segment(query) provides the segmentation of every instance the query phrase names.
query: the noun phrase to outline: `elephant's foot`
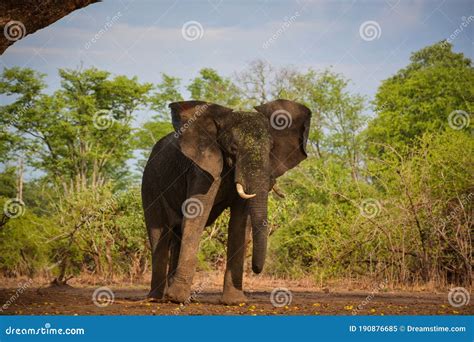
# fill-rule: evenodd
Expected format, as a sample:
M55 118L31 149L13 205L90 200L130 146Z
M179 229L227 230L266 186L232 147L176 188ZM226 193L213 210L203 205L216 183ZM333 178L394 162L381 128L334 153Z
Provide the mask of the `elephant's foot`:
M147 297L145 300L145 302L152 303L162 303L164 300L160 298L154 297Z
M163 300L163 293L159 291L150 291L148 295L147 296L147 301L152 302L162 302Z
M179 303L185 303L190 297L190 288L187 284L174 281L168 288L165 297L168 300L172 302Z
M224 288L224 292L221 298L221 303L228 305L236 305L242 303L244 303L248 301L248 299L245 295L242 290L239 290L232 287Z

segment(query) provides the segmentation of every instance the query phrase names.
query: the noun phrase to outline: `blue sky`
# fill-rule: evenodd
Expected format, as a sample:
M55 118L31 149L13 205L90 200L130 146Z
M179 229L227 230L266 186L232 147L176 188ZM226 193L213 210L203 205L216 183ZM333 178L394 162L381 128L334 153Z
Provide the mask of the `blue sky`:
M82 64L86 67L92 66L110 71L115 74L136 75L141 81L158 82L162 72L180 77L185 82L194 77L201 67L211 67L228 76L243 69L251 60L264 59L274 66L292 65L302 69L309 67L319 69L330 67L352 79L352 90L372 98L380 82L407 64L411 53L423 47L448 37L460 27L463 21L474 15L474 1L448 0L311 1L232 1L228 0L176 1L105 0L75 12L46 28L24 38L8 49L0 58L0 67L26 66L47 74L48 85L54 90L59 84L57 68L76 68ZM474 20L453 39L454 50L473 58L474 48ZM198 22L202 27L197 40L184 39L182 31L183 25L191 21ZM361 24L374 20L378 25L375 40L364 40L360 33ZM275 35L275 39L265 49L263 44ZM141 121L153 113L141 113ZM97 33L100 38L91 41Z

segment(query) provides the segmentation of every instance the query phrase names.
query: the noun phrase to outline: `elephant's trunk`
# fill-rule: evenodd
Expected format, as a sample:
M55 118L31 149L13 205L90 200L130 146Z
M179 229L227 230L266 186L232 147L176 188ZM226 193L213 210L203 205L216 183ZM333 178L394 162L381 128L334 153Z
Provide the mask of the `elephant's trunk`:
M268 233L267 210L267 206L268 192L264 191L258 191L256 197L249 200L251 222L252 224L253 251L252 256L252 269L254 273L258 274L262 272L264 266L266 254Z

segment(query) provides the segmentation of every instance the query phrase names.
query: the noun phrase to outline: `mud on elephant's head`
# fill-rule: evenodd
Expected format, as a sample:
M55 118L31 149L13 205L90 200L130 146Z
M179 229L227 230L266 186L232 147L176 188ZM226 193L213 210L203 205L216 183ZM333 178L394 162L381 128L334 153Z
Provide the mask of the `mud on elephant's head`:
M268 193L275 183L275 179L294 167L307 157L305 149L309 131L311 112L306 106L292 101L280 99L255 107L256 112L237 111L215 104L198 101L185 101L170 104L173 123L182 152L196 164L215 178L220 177L224 163L233 168L237 193L248 202L253 232L253 252L252 267L255 274L262 271L265 259L267 240L267 205Z

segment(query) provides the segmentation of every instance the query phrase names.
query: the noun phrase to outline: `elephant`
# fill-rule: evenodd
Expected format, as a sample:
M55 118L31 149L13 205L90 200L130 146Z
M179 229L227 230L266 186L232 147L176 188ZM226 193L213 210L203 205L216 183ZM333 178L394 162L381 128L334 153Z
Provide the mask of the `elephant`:
M267 213L268 196L278 177L294 167L307 157L306 147L311 118L311 110L299 103L282 98L254 107L255 111L234 110L217 104L195 100L170 103L172 123L175 130L157 142L153 148L144 170L142 182L142 202L152 257L152 272L151 287L148 297L154 300L163 300L182 303L190 299L191 287L197 264L197 255L201 235L205 227L211 225L226 208L230 208L227 249L227 259L221 303L233 304L247 301L242 288L247 230L252 232L252 271L257 274L262 272L266 256L268 234Z

